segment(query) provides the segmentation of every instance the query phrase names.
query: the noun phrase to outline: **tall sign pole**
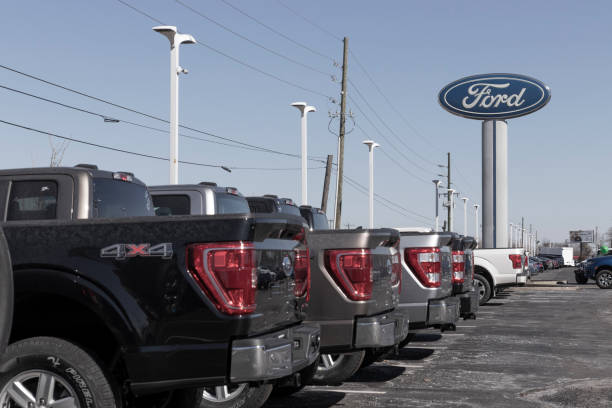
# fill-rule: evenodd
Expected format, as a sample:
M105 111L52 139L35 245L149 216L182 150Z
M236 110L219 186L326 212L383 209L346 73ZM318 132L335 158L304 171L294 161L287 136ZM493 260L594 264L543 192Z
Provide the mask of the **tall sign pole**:
M508 168L507 145L507 123L502 120L485 120L482 125L482 179L483 229L483 247L488 248L501 248L508 247Z
M346 90L347 78L348 52L348 37L344 37L342 74L341 93L341 102L340 125L339 137L338 156L337 185L336 188L335 219L335 229L341 229L341 224L342 194L343 180L344 143L345 131L346 98L347 98Z
M527 76L515 74L483 74L463 78L446 85L438 95L439 102L443 108L453 114L471 119L482 120L482 238L483 248L502 248L508 246L508 126L506 120L535 112L547 104L551 97L550 88L540 81Z

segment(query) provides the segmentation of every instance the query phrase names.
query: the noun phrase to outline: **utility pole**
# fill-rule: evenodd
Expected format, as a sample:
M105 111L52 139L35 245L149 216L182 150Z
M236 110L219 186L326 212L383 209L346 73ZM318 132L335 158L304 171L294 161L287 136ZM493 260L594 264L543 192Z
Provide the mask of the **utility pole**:
M343 175L344 145L345 129L346 100L347 96L346 91L347 75L348 53L348 37L344 37L342 74L341 91L341 105L340 122L338 154L338 165L337 176L335 219L335 229L341 229L341 224L342 195Z
M451 155L449 151L447 154L447 178L448 200L448 211L447 216L448 220L447 227L447 231L450 231L453 225L452 220L452 195L454 191L452 191L451 176Z
M331 175L333 158L333 155L328 155L327 158L326 169L325 173L323 190L321 206L321 210L326 213L327 209L327 205L329 192L329 187Z

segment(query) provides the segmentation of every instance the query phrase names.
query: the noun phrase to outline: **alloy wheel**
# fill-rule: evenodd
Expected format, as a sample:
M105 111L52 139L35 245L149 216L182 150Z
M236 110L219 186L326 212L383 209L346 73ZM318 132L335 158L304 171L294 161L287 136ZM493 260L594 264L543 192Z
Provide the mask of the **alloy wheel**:
M202 392L203 399L216 403L225 402L233 399L240 395L247 385L247 383L240 383L242 384L226 386L228 385L212 387L205 387Z
M612 273L611 273L607 271L600 273L598 280L601 286L604 287L608 288L608 287L612 286Z
M74 389L61 377L54 373L43 370L31 370L19 374L9 380L0 392L0 407L5 408L80 408L81 406L76 396Z
M321 354L320 360L319 363L319 368L321 369L325 369L327 370L332 368L339 364L339 362L345 357L341 354Z

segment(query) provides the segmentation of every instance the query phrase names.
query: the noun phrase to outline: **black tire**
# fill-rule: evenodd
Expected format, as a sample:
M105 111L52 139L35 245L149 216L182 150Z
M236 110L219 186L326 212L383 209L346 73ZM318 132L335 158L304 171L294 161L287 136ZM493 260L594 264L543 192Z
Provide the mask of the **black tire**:
M8 344L12 324L13 306L13 277L12 268L8 246L1 228L0 229L0 355L3 354Z
M317 361L309 366L303 369L299 372L300 376L300 380L301 384L298 386L285 385L279 386L275 386L273 391L272 396L279 396L279 397L292 395L300 391L307 385L312 383L315 373L316 373L319 362L317 358Z
M376 362L381 360L390 355L393 351L395 347L391 346L387 347L367 349L363 360L360 368L365 368L375 363Z
M584 284L588 283L588 277L583 274L585 273L575 273L575 279L578 284Z
M492 289L490 284L488 280L483 276L479 274L474 274L474 283L479 293L479 305L483 305L489 301L492 295Z
M225 391L220 391L222 387L215 387L195 388L177 391L175 392L172 402L168 407L203 408L259 408L265 404L273 390L273 384L251 385L247 383L242 384L225 387ZM227 392L229 397L225 398L217 393L217 389L220 392Z
M365 350L340 354L322 354L315 374L313 378L313 384L322 385L333 385L341 383L354 375L360 368L365 355ZM331 356L331 364L327 356Z
M61 339L49 337L37 337L23 340L10 345L0 360L0 366L3 370L0 374L0 406L27 406L29 402L36 403L35 399L45 398L47 404L53 401L58 402L64 399L78 401L78 406L85 408L119 408L123 405L114 391L109 378L91 356L82 349L71 343ZM29 397L23 392L21 405L16 402L16 393L8 391L18 383L30 391ZM50 387L45 390L45 384Z
M416 334L415 332L409 332L406 338L399 343L399 347L400 349L405 347L406 346L412 341Z
M599 288L604 289L612 289L612 271L607 269L603 269L599 271L598 272L595 277L595 280Z

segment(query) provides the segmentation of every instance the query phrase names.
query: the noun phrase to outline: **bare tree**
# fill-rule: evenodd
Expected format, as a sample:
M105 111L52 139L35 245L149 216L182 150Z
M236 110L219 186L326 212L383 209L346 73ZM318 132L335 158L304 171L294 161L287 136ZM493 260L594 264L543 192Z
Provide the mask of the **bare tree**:
M53 143L53 138L49 137L49 142L51 149L50 167L59 167L62 163L65 152L69 144L69 142L65 140L60 141L58 144Z

